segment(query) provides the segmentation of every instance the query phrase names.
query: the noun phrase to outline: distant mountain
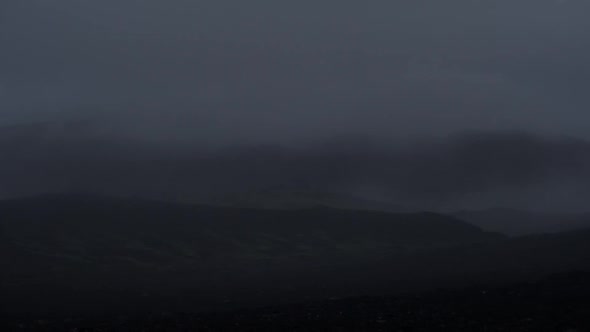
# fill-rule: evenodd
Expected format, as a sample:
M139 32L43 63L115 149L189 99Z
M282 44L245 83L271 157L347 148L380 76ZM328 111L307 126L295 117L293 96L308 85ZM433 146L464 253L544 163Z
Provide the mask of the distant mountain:
M11 249L0 252L3 262L11 262L1 278L9 285L36 283L62 284L66 281L88 283L88 273L118 284L132 277L136 282L158 283L158 280L179 277L189 284L204 279L211 280L239 274L247 270L266 275L269 269L277 272L290 270L297 271L371 260L391 254L417 251L468 243L493 241L503 237L497 234L482 231L476 227L451 217L432 213L402 214L391 214L379 212L342 210L324 207L296 210L257 210L174 204L151 201L80 195L53 195L0 201L0 226L3 230L3 243Z
M86 306L115 307L122 305L172 305L207 308L242 302L261 303L337 295L371 294L415 288L432 288L456 283L467 284L482 281L491 282L523 278L590 267L590 231L512 238L485 231L453 217L432 213L396 214L322 207L294 210L262 210L174 204L146 200L77 195L53 195L0 201L0 239L3 247L0 253L0 294L15 308L47 310L60 303L69 308L79 306L81 296Z
M580 140L499 133L487 135L463 136L419 143L413 142L384 143L347 141L334 143L322 142L299 146L251 145L213 146L195 141L174 144L144 140L113 134L107 125L94 120L20 125L0 128L0 198L35 195L41 193L79 192L140 197L167 201L237 206L293 209L321 205L343 208L403 212L416 211L415 206L428 210L455 208L469 208L469 204L484 204L488 200L508 205L516 201L525 206L550 201L553 208L561 210L585 207L590 179L590 143ZM366 197L356 198L359 188L366 188L392 202L369 202Z
M174 204L151 201L91 196L50 195L26 199L5 200L0 202L1 225L9 238L23 249L48 255L68 257L81 260L100 260L104 251L120 251L122 255L138 263L143 260L165 258L186 260L222 257L234 259L262 259L283 256L316 256L324 254L383 254L388 252L496 240L500 235L482 231L478 228L455 218L433 213L393 214L372 211L344 210L321 206L296 210L272 210L246 209Z
M534 212L523 210L498 208L493 209L462 211L451 214L456 217L471 223L488 231L499 232L511 235L522 235L538 233L552 233L579 229L590 228L590 213L554 213Z
M323 206L341 209L376 211L395 213L407 213L416 212L418 209L413 209L403 206L377 200L366 199L342 193L332 192L325 192L310 190L284 189L274 190L265 190L227 194L219 196L209 201L210 204L222 206L246 208L277 209L302 209Z

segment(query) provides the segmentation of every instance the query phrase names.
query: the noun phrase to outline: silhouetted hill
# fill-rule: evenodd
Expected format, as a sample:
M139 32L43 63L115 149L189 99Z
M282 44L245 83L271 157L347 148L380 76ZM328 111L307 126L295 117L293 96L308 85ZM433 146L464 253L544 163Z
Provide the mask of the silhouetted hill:
M485 230L490 231L499 232L511 235L523 235L537 233L551 233L579 229L590 228L590 214L586 213L562 213L534 212L523 210L494 208L496 209L474 210L457 212L452 214L458 218L478 226Z
M415 212L418 210L382 201L367 199L341 193L333 192L320 192L312 190L303 190L284 188L286 189L271 189L252 192L242 192L222 195L210 200L211 204L222 206L248 208L277 209L301 209L308 208L320 205L335 208L353 210L359 210L378 211L394 213L406 213Z
M6 249L0 256L3 272L0 276L0 290L14 311L73 310L116 310L123 307L139 310L165 310L169 308L199 310L250 304L279 303L305 299L370 294L486 282L522 280L551 273L590 267L590 231L586 231L508 239L496 233L489 233L455 218L433 213L397 214L318 207L298 210L260 210L174 204L146 200L77 195L54 195L0 201L0 226Z
M317 256L323 254L382 254L390 252L485 241L497 239L500 235L483 232L476 227L451 217L432 213L402 214L391 214L380 212L343 210L326 207L319 207L296 210L266 210L212 207L207 206L174 204L151 201L91 196L54 195L23 199L0 201L1 224L8 236L24 250L35 250L50 255L68 255L82 259L89 259L95 251L108 250L118 250L124 255L147 257L168 257L174 261L182 251L185 258L218 258L227 255L226 259L270 259L282 256Z

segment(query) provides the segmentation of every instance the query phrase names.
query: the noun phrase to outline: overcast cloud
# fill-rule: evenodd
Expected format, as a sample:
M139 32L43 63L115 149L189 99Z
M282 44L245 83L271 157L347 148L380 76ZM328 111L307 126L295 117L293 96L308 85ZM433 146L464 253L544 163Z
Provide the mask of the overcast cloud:
M566 210L585 209L589 198L590 124L590 2L586 0L471 0L343 1L131 0L6 0L0 2L0 197L50 192L95 192L197 201L232 192L252 192L277 188L348 193L431 209L451 209L482 206L509 206ZM478 133L474 136L453 136L467 132Z
M112 0L98 1L62 0L7 1L0 3L0 123L51 121L80 117L100 118L113 134L161 140L186 140L208 144L218 143L314 140L340 135L392 137L484 129L491 130L510 129L585 136L590 119L588 89L590 85L590 20L586 20L590 2L580 0L418 1L307 1L287 2L265 1Z

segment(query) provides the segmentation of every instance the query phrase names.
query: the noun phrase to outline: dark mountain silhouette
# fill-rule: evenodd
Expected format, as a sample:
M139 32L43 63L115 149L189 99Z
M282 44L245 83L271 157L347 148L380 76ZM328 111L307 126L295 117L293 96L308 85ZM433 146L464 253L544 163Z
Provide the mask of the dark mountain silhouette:
M249 192L244 192L232 193L221 195L210 200L210 204L222 206L248 208L275 209L296 209L309 208L317 206L323 206L341 209L356 210L377 211L395 213L406 213L415 212L419 210L378 200L366 199L352 195L335 192L324 192L313 190L303 190L295 188L271 188L271 189Z
M561 213L535 212L523 210L502 208L495 209L475 210L457 212L452 214L456 217L478 226L485 230L499 232L511 235L522 235L538 233L552 233L579 229L590 228L590 213Z
M499 235L482 231L476 227L454 218L434 213L392 214L382 212L353 210L343 210L320 206L297 210L264 210L214 207L197 205L184 205L135 199L121 199L88 195L51 195L25 199L7 200L0 202L1 224L7 236L22 247L52 255L61 255L68 251L72 257L87 259L93 250L99 250L106 244L109 250L121 249L124 254L141 252L153 258L160 255L173 257L184 250L186 258L192 255L200 258L229 256L235 258L309 255L313 256L323 253L346 253L402 251L492 240L497 239Z
M227 294L227 289L249 292L273 279L284 280L283 285L297 284L298 274L308 274L303 284L313 281L315 273L325 277L343 267L376 260L393 253L400 254L470 243L493 241L503 238L499 234L487 232L454 218L434 213L392 214L382 212L343 210L320 206L297 210L268 210L225 208L196 205L185 205L135 199L123 199L91 195L48 195L29 198L0 201L0 224L6 249L0 254L5 270L1 277L1 289L22 300L29 297L18 293L58 291L68 294L75 290L103 294L104 290L137 291L144 289L161 292L193 288Z
M125 306L142 310L174 308L207 309L245 304L280 303L287 301L334 296L370 294L485 282L520 280L552 273L584 268L590 265L590 231L583 231L508 239L496 233L487 232L455 218L433 213L397 214L369 211L343 210L325 207L294 210L260 210L174 204L136 199L124 199L87 195L52 195L1 201L0 206L3 251L0 255L3 272L0 276L0 293L13 310L100 310ZM79 305L82 296L84 306Z

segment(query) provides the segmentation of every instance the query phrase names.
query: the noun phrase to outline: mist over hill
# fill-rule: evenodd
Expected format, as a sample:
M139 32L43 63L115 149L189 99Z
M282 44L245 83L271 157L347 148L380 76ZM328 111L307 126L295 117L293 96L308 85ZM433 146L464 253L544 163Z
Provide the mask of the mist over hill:
M246 207L280 207L293 208L323 205L392 211L451 211L501 207L565 212L584 211L589 197L590 144L583 140L560 137L543 137L529 134L500 132L463 135L406 142L350 139L296 146L254 146L206 147L194 145L173 145L149 144L144 141L116 140L97 129L89 129L78 123L67 126L18 127L0 131L0 178L3 183L0 193L4 198L49 193L84 192L182 202L230 205Z
M459 211L451 214L458 218L465 220L486 230L499 232L510 235L521 235L537 233L553 233L579 229L590 228L590 214L586 213L562 213L540 212L512 209L500 208L491 209L464 211Z

